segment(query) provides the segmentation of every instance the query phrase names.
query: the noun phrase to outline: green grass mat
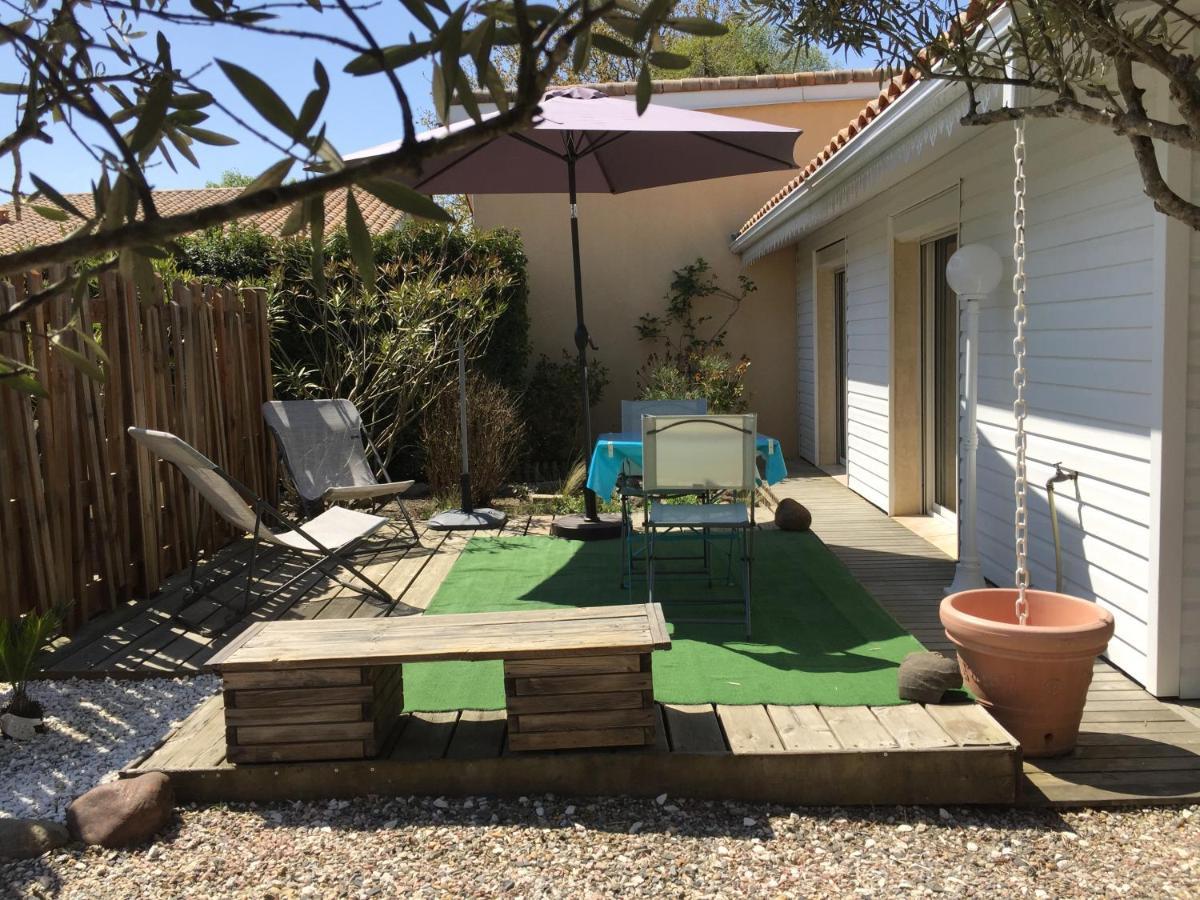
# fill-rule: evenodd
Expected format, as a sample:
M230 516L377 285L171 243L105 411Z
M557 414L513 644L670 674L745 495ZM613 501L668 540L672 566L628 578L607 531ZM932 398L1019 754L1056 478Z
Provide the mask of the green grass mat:
M676 623L671 619L697 610L686 605L687 596L737 593L720 579L711 589L704 579L674 577L658 581L673 642L672 649L654 654L655 698L670 703L877 705L901 704L896 692L896 668L906 654L924 649L852 577L843 565L811 534L768 531L755 535L752 612L753 638L746 640L742 626ZM532 536L471 539L428 607L427 615L645 602L645 582L637 581L631 593L618 588L619 541L584 543ZM405 667L406 707L411 710L500 709L504 706L501 662L413 663ZM740 604L706 610L740 614ZM724 574L723 559L718 553L715 569Z

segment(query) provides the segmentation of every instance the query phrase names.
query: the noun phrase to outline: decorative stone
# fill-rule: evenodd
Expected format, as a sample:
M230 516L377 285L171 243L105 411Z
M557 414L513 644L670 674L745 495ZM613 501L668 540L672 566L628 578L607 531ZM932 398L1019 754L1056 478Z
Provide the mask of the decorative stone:
M961 688L964 682L957 662L938 653L928 652L914 652L905 657L899 668L898 675L898 692L901 699L927 703L939 703L946 691Z
M792 498L784 498L778 505L775 512L775 524L783 531L808 531L812 522L811 512L804 506Z
M119 780L97 786L75 799L67 809L67 824L72 836L86 844L96 844L109 848L123 847L146 842L170 822L173 814L175 799L169 779L163 773L148 773L132 778Z
M13 859L31 859L69 843L70 836L66 828L58 822L41 819L0 818L0 858Z

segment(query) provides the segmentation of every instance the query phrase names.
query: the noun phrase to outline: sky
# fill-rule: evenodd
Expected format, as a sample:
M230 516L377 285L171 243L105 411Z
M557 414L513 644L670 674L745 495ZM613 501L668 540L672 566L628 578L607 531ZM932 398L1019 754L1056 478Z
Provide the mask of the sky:
M319 57L330 75L331 90L323 115L330 141L340 152L347 153L399 138L402 129L397 102L387 79L381 76L353 77L341 71L352 55L340 48L296 39L261 35L227 27L164 26L147 19L147 35L139 40L144 55L153 55L155 32L161 29L171 42L175 65L190 75L205 66L196 80L240 116L265 130L271 130L240 96L212 61L221 58L256 72L295 110L313 87L313 60ZM216 111L202 126L240 139L239 145L219 148L192 144L201 167L197 169L174 153L177 173L160 162L147 172L152 186L159 189L203 187L208 181L218 181L227 168L255 176L280 158L279 153ZM88 191L99 167L88 153L61 126L48 129L55 139L53 145L33 144L23 154L23 171L35 173L62 192ZM361 16L379 41L384 45L406 41L410 32L424 33L400 4L390 3L365 10ZM289 9L274 24L355 38L350 23L341 14ZM418 115L431 112L429 65L423 60L397 71ZM0 81L20 82L23 72L9 46L0 51ZM5 94L0 97L0 119L5 133L16 117L16 98ZM0 186L11 187L13 168L11 158L0 159ZM836 66L863 66L861 59L834 59ZM80 129L88 140L95 140L99 132ZM26 173L22 190L33 190Z

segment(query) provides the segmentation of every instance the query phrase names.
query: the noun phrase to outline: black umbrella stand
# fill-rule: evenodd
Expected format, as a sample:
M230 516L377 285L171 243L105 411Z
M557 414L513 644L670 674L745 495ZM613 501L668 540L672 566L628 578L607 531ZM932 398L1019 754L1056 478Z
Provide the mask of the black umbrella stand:
M465 347L460 339L458 346L459 417L461 462L462 471L460 479L461 501L460 508L445 510L429 519L428 526L436 530L468 530L502 528L505 524L507 517L505 513L492 508L475 508L472 501L469 460L468 419L468 403L466 381Z
M574 342L577 349L585 440L584 449L586 463L592 450L593 439L590 412L590 398L587 353L588 349L597 349L590 339L585 322L582 285L576 184L576 153L573 139L568 139L568 150L566 156L568 178L575 304L577 323L574 335ZM584 541L613 539L621 535L621 518L615 514L599 515L596 493L584 486L585 512L581 515L555 517L551 527L552 535L563 538Z

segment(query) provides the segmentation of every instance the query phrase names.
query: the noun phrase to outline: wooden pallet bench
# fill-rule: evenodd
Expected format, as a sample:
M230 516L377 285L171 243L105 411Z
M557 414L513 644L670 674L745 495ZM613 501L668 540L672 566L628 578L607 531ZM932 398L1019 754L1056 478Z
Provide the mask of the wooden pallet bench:
M494 613L318 621L307 620L263 622L251 626L209 661L207 668L219 674L223 681L227 759L234 763L373 758L386 747L403 710L403 664L452 660L503 660L509 747L513 751L653 745L657 739L650 653L671 647L660 604L646 604Z

